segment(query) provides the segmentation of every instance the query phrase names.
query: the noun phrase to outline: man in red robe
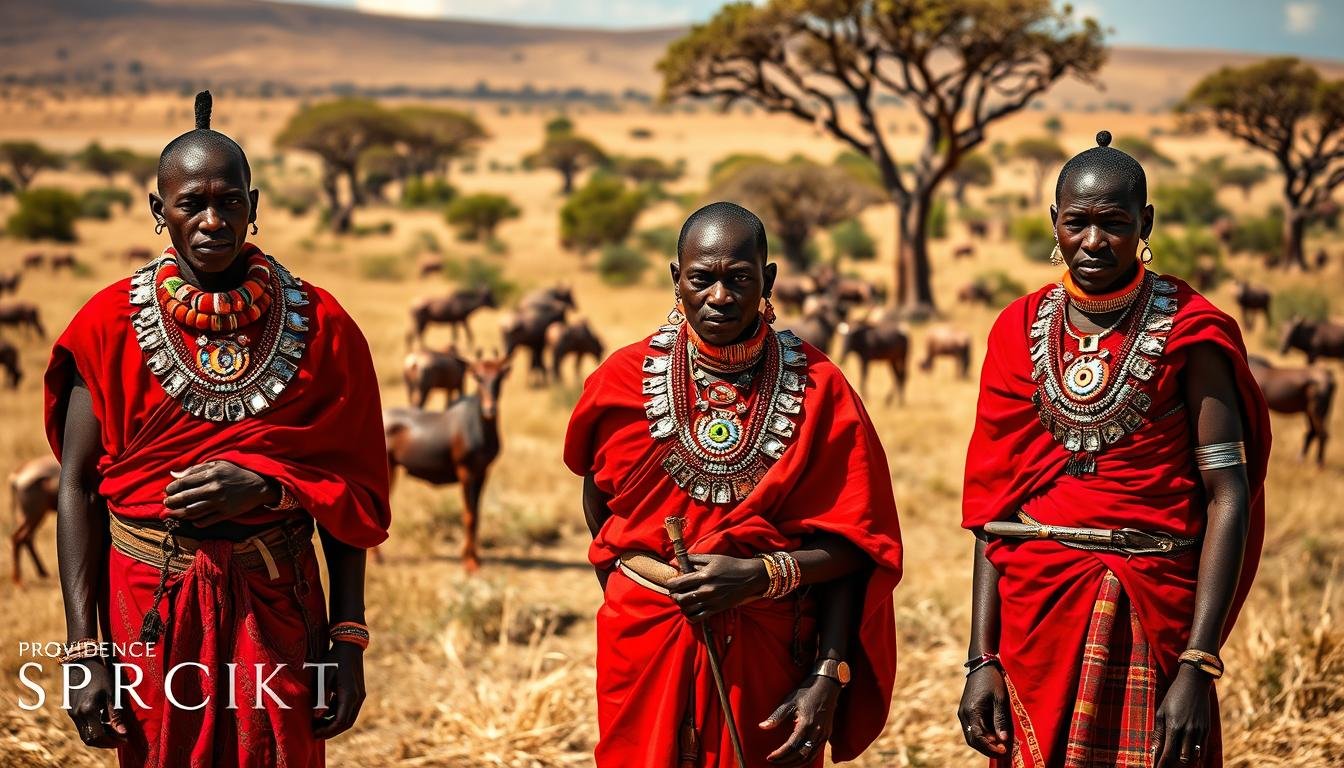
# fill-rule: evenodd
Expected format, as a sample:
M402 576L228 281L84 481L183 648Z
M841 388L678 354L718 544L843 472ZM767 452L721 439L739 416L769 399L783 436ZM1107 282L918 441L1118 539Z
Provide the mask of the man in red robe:
M755 216L735 205L719 202L694 213L683 228L673 276L685 322L615 352L587 381L568 428L564 454L567 467L585 478L584 504L594 536L589 557L604 587L604 604L597 616L599 741L595 759L600 766L731 766L734 754L697 623L706 622L721 658L722 676L748 765L821 765L827 739L837 762L855 758L878 736L885 724L895 673L895 634L891 594L901 575L901 539L885 454L861 402L834 364L787 332L774 333L756 310L774 278L775 266L766 264L764 230ZM669 579L635 565L641 553L666 570L673 556L663 521L682 516L695 573ZM790 553L811 593L763 600L770 569L761 553ZM743 453L744 474L715 474L715 461L702 461L706 445L730 457L738 439L750 444L755 423L774 425L760 440L770 457L757 464ZM710 398L695 407L680 398ZM678 362L688 353L693 361L687 370ZM836 675L842 661L852 673Z
M329 293L295 278L244 238L256 215L256 196L242 151L229 138L208 129L209 99L198 97L197 127L165 148L150 209L174 241L163 257L91 297L56 343L45 379L46 433L63 469L58 535L69 642L67 661L85 669L86 684L72 693L72 717L85 744L117 748L122 766L322 766L323 740L351 727L362 701L364 550L386 539L390 516L377 382L366 342L358 328ZM330 629L311 537L314 524L322 537L331 588ZM121 697L112 699L114 677L122 683Z

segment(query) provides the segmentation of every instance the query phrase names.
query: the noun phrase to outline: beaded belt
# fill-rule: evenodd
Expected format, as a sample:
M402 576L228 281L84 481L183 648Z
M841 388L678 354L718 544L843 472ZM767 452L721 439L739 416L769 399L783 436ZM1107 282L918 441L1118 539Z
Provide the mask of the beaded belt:
M279 578L276 555L288 560L293 552L292 542L303 542L312 538L312 519L305 518L283 521L265 529L246 539L233 544L232 555L235 564L246 569L266 572L271 580ZM157 569L165 566L165 554L169 552L168 531L112 515L110 519L110 530L113 547L126 556ZM166 569L174 575L182 573L190 567L196 552L202 544L202 540L174 534L177 546L167 558Z
M1016 514L1020 522L997 521L984 524L984 532L1001 538L1022 539L1049 539L1074 548L1097 551L1107 551L1127 555L1174 555L1194 547L1200 543L1199 538L1179 538L1163 532L1151 532L1131 528L1107 529L1058 526L1039 523L1021 510Z

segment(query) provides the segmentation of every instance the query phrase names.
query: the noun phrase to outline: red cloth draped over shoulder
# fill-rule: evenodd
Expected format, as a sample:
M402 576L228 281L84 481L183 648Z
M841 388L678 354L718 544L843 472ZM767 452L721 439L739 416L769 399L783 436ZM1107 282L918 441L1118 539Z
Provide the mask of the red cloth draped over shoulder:
M598 488L609 497L610 516L594 540L588 557L597 569L611 569L622 551L655 551L671 562L673 557L663 526L665 516L685 516L689 551L749 557L761 552L794 549L808 533L827 532L845 537L866 552L874 566L866 588L858 631L851 636L853 681L843 694L831 741L835 760L850 760L862 752L883 730L894 684L896 651L892 592L902 574L901 538L886 456L864 407L841 373L819 350L805 344L807 383L797 433L757 487L740 503L714 505L693 500L660 466L669 446L650 437L641 386L643 358L649 351L648 340L618 350L588 378L569 425L563 454L568 467L578 475L592 475ZM635 585L617 572L609 581L598 624L599 765L669 765L675 761L677 731L690 684L696 688L697 712L711 709L711 720L701 718L702 734L722 734L722 741L703 745L708 765L731 765L725 729L716 726L717 702L711 702L708 672L697 639L670 599ZM718 638L734 637L725 651L724 664L749 759L759 761L787 738L787 728L765 733L756 727L811 670L811 655L800 670L786 653L793 624L790 600L752 602L714 618Z
M1206 501L1193 458L1194 441L1188 414L1182 407L1184 367L1192 346L1210 344L1224 353L1234 373L1243 420L1250 494L1250 524L1242 571L1223 637L1230 632L1256 573L1264 535L1265 513L1264 483L1270 446L1270 429L1265 401L1248 368L1244 344L1237 324L1178 278L1163 277L1176 285L1177 310L1156 377L1147 386L1152 399L1148 423L1097 455L1097 473L1074 478L1063 471L1070 454L1041 424L1031 398L1035 390L1027 332L1050 285L1007 306L990 331L974 430L968 448L963 497L963 526L974 530L991 521L1013 519L1020 508L1046 524L1109 528L1131 527L1189 537L1201 537L1206 521ZM1061 664L1062 659L1081 659L1088 619L1106 570L1116 573L1137 612L1165 687L1174 676L1193 616L1199 549L1174 557L1146 556L1132 557L1074 549L1044 540L993 540L986 555L1000 573L1001 623L1000 651L1005 672L1027 712L1017 712L1017 738L1027 737L1047 760L1061 755L1077 680L1077 663ZM1207 754L1205 765L1218 765L1219 755ZM1023 713L1032 732L1023 734Z
M336 538L352 546L371 547L385 540L390 522L387 469L377 380L366 340L355 323L328 292L305 282L309 305L301 308L310 321L306 348L297 373L279 399L263 412L234 423L215 423L191 415L166 394L147 366L130 322L131 314L129 277L97 293L79 311L56 342L44 380L46 433L58 460L64 429L65 401L76 371L88 386L100 428L103 452L97 467L101 481L98 490L114 513L129 519L162 518L164 489L173 479L168 472L211 460L225 460L277 480L286 486L310 515ZM234 518L235 522L253 524L272 522L288 514L258 509Z

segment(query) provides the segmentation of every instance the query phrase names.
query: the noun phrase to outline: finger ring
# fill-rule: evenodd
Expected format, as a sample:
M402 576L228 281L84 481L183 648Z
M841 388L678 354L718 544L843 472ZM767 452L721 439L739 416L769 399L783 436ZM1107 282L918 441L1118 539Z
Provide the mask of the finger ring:
M1193 749L1197 752L1201 750L1202 749L1202 745L1196 744Z
M812 741L808 740L803 742L803 747L809 750L813 748L814 744Z

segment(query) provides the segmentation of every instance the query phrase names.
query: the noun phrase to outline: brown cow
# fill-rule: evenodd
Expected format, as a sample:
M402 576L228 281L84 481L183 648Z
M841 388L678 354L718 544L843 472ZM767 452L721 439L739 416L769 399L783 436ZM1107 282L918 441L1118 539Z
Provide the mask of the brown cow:
M1323 466L1325 448L1328 437L1328 419L1335 388L1334 374L1325 366L1312 366L1304 368L1276 368L1264 359L1253 357L1248 359L1252 373L1263 393L1270 409L1282 413L1306 413L1308 430L1302 448L1301 457L1306 459L1313 441L1317 441L1317 464Z
M30 328L34 330L40 339L46 336L40 320L38 307L34 303L23 301L11 301L0 305L0 326L12 326L18 328Z
M63 268L67 269L73 272L77 266L77 261L74 253L68 252L61 254L53 254L49 261L49 265L52 271L55 272Z
M48 513L56 510L60 478L60 465L53 457L40 457L20 465L9 477L14 522L16 527L11 537L12 555L12 579L15 584L21 583L21 551L27 550L41 579L49 575L35 549L33 541L37 532Z
M540 386L546 384L547 376L544 357L547 341L547 329L553 324L566 322L567 313L573 306L571 297L569 303L557 300L548 300L544 297L533 297L529 303L521 304L516 311L500 318L500 326L506 356L511 357L518 348L526 348L530 354L528 377L529 386Z
M965 285L958 290L957 296L958 302L972 304L982 304L986 306L994 306L994 294L983 281L975 280Z
M4 339L0 339L0 368L4 369L8 376L11 388L16 390L22 377L19 362L18 350L12 343Z
M800 311L807 298L821 293L816 279L809 275L786 275L777 278L772 289L772 301L781 311L790 312Z
M420 277L423 278L443 273L443 262L441 258L433 255L429 255L420 259L418 263L418 272Z
M893 377L893 386L885 401L889 405L894 397L899 397L900 403L904 405L904 390L907 377L910 344L909 337L896 319L889 317L865 318L855 323L841 323L838 328L841 338L839 360L841 364L850 353L858 354L860 362L860 393L866 397L866 383L869 363L875 361L885 361L889 363Z
M834 298L823 295L810 297L804 304L803 315L801 319L791 323L787 326L800 338L829 355L834 337L844 318Z
M469 373L477 384L477 394L460 398L442 412L408 408L394 408L383 411L389 470L394 474L397 467L403 467L407 474L435 485L460 484L463 490L464 504L462 518L464 533L463 566L471 574L480 568L477 541L481 496L489 468L500 452L499 415L500 385L511 367L507 356L480 360L469 362Z
M971 362L971 335L963 330L941 325L930 330L925 339L926 351L924 359L920 363L920 369L926 372L931 371L935 357L945 356L953 358L956 362L959 377L968 379Z
M459 327L464 330L468 341L472 341L472 333L468 321L470 314L483 307L495 308L497 304L492 289L488 287L458 290L445 297L420 299L411 309L412 328L407 340L423 341L423 334L430 323L444 323L451 325L453 341L457 339Z
M1254 326L1254 313L1259 312L1263 314L1267 323L1269 322L1269 311L1272 295L1267 288L1252 285L1244 281L1237 281L1237 290L1234 299L1241 309L1242 318L1247 330L1252 330Z
M976 254L974 245L967 243L955 247L952 256L956 259L974 258Z
M834 280L828 291L830 295L834 296L841 311L846 311L856 305L873 304L879 304L885 301L885 290L880 287L859 278L847 277L841 277Z
M1317 252L1314 259L1314 265L1317 270L1323 269L1328 265L1329 259L1329 255L1325 248L1321 248Z
M16 293L21 280L22 272L17 270L12 272L0 274L0 295L7 293Z
M1314 363L1317 358L1324 357L1344 359L1344 325L1330 321L1311 321L1296 317L1286 324L1280 351L1285 354L1291 349L1299 349L1305 352L1309 363Z
M978 238L987 238L989 234L989 222L985 221L971 221L967 223L968 230L971 235Z
M552 375L557 382L563 382L561 367L565 357L574 356L574 369L576 377L580 376L582 363L585 356L591 356L596 364L601 362L604 352L603 344L584 319L578 319L572 322L552 324L546 331L546 340L552 355Z
M40 252L32 252L25 255L20 263L23 269L34 269L42 267L46 261L46 256Z
M560 283L552 287L534 290L523 297L519 302L519 308L540 307L548 307L552 305L560 305L571 311L578 309L573 294L572 288L566 284Z
M412 407L423 409L430 393L436 389L443 389L446 395L445 408L449 407L463 392L463 386L468 366L467 360L459 355L455 347L450 346L441 351L422 349L409 352L404 360L403 371L408 393L408 400Z

